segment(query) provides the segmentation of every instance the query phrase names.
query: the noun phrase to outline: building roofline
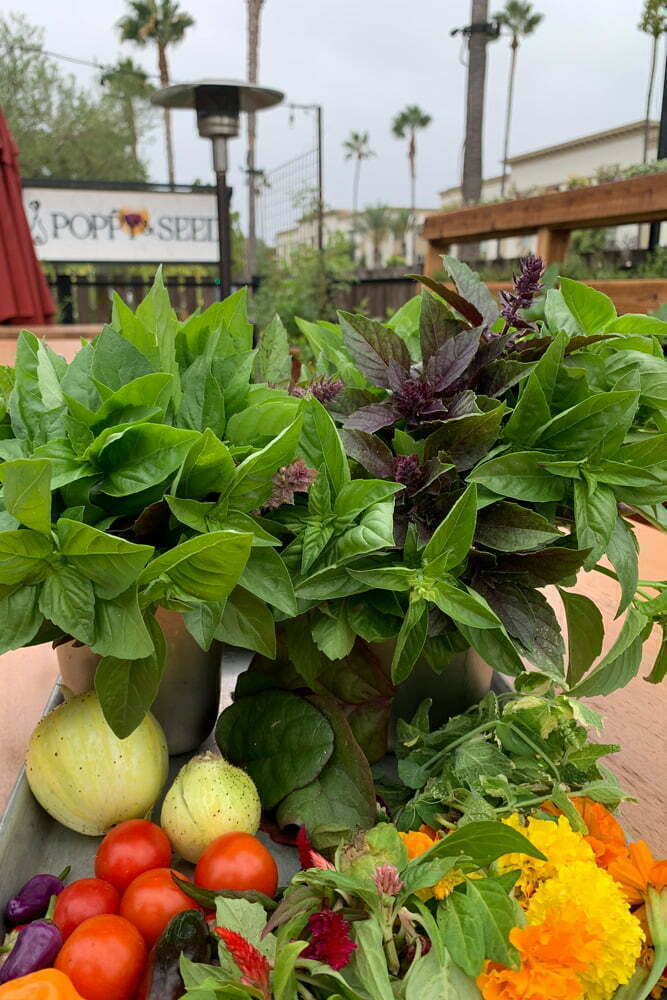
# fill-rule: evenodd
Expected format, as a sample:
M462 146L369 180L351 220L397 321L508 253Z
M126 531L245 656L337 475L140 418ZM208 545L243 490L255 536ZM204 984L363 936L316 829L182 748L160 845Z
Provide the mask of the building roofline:
M212 185L197 185L158 183L127 181L95 181L52 178L21 178L22 188L29 188L38 187L60 189L137 191L137 192L215 194L216 188Z
M510 166L577 147L598 143L614 137L633 134L644 129L644 120L615 127L595 133L586 134L564 142L540 148L508 158L507 162ZM655 132L660 124L653 119L650 123L650 131Z

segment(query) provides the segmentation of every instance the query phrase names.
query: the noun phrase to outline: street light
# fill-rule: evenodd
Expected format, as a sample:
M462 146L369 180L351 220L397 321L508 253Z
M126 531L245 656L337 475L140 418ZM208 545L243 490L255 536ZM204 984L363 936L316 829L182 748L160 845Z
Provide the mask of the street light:
M213 162L216 180L219 245L219 266L221 298L228 296L231 290L231 237L230 214L231 188L227 187L226 176L228 166L227 140L239 134L240 112L255 112L280 103L284 96L282 92L234 80L203 80L188 84L178 84L159 90L152 94L150 99L153 104L168 108L196 110L199 136L212 140Z

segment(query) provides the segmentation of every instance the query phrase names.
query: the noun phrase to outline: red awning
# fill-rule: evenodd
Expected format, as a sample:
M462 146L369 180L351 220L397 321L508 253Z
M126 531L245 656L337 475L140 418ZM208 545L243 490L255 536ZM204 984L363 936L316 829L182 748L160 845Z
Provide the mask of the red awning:
M0 323L20 325L29 324L41 325L51 323L55 310L46 281L36 256L23 205L18 160L18 151L3 114L0 109Z

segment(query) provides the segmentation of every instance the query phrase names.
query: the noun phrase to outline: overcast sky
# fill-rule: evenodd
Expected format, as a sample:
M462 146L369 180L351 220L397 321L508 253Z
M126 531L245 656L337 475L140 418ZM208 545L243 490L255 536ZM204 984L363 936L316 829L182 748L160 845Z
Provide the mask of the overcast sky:
M449 37L451 29L469 22L471 0L266 0L262 20L259 82L284 91L290 101L323 104L325 129L325 200L332 207L351 207L352 164L344 162L341 144L351 129L368 129L377 158L363 165L360 202L408 203L409 187L405 146L390 135L391 117L407 104L419 104L434 120L418 141L418 203L423 207L438 206L437 191L459 182L464 115L465 76L461 39ZM649 65L649 39L636 29L643 0L537 0L534 6L545 14L545 20L519 50L511 151L515 154L642 118ZM197 21L183 44L171 50L170 63L173 82L210 77L245 77L245 0L181 0ZM45 47L71 55L111 63L121 51L114 25L125 9L124 0L60 0L10 0L8 8L22 11L32 23L45 27ZM510 49L506 38L488 47L484 164L487 176L499 172ZM279 107L260 116L258 165L269 170L312 146L312 124L302 115L291 129L287 109ZM177 181L211 178L210 144L197 136L192 112L174 112ZM162 135L158 130L146 148L152 180L166 180ZM241 208L243 139L232 142L231 182L235 189L235 206ZM122 49L155 73L155 52L125 44ZM659 113L664 55L661 50L654 111ZM61 64L88 82L95 71ZM490 2L491 13L501 4Z

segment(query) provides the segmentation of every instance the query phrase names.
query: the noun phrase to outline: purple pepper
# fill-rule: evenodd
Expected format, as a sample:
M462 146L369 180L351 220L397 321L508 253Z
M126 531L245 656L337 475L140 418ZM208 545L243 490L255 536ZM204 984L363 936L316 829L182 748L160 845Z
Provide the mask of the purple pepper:
M52 966L63 944L63 938L57 926L48 919L33 921L19 931L15 945L0 969L0 984Z
M60 893L64 887L64 882L70 870L68 866L61 875L57 877L50 874L40 874L32 877L6 905L5 910L5 916L8 923L12 925L29 922L43 916L47 910L51 897Z

